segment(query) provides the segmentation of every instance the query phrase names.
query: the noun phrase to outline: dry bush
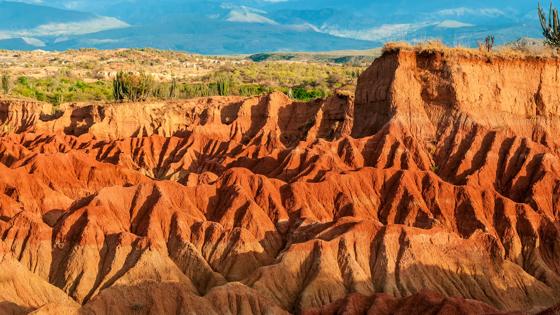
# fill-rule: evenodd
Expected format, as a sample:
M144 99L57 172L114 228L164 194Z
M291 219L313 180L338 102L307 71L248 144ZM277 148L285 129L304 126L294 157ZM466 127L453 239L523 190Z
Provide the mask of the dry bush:
M412 47L411 45L405 42L389 42L385 43L382 49L382 53L388 53L401 50L411 49Z
M534 44L530 45L522 43L516 43L505 46L497 47L490 51L486 49L459 47L451 47L447 46L440 41L428 41L412 45L402 42L392 42L386 43L383 49L383 53L389 53L399 51L404 51L427 52L431 53L438 52L447 55L452 55L462 57L470 57L475 58L479 57L490 58L502 58L509 59L513 58L517 59L522 58L548 58L557 59L559 56L558 50L547 46Z

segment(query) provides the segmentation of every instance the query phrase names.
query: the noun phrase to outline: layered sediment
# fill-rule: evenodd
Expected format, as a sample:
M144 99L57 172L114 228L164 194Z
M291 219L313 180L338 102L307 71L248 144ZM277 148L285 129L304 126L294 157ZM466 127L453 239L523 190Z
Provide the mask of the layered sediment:
M219 97L167 102L110 104L66 104L57 112L44 104L11 100L0 100L0 310L9 313L84 314L214 314L398 314L402 313L469 314L552 311L560 301L560 179L559 146L560 61L553 58L465 54L451 50L422 51L399 49L386 52L360 77L355 97L340 95L307 103L298 103L279 93L253 98Z

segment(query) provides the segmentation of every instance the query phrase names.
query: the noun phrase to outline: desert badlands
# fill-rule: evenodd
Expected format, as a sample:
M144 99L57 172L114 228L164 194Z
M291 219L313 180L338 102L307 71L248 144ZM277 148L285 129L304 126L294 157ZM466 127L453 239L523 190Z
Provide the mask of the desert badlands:
M460 50L395 47L387 50L359 78L355 95L337 94L325 100L298 103L280 92L260 97L216 97L136 103L91 103L65 104L55 113L47 103L9 99L0 100L0 314L495 314L559 314L560 297L560 57L474 53Z

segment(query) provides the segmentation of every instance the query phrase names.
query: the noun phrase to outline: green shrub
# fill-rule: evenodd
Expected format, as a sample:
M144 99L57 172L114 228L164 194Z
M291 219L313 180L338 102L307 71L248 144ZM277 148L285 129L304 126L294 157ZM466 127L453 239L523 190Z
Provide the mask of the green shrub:
M321 98L324 98L328 96L328 94L324 89L318 88L313 88L297 87L292 90L292 97L297 100L304 101L308 101Z
M93 83L88 83L83 81L58 76L38 79L35 78L21 77L17 79L12 89L12 95L25 97L43 101L47 101L55 105L65 102L82 101L90 101L94 100L101 101L112 100L112 92L110 82L104 81L97 81Z
M184 84L182 88L182 96L185 98L206 97L207 96L217 95L217 91L215 94L212 87L212 92L210 87L208 84L200 83L196 83L194 84Z
M12 81L11 94L50 102L54 104L65 102L124 100L139 101L149 98L163 99L237 95L247 97L262 95L275 91L280 91L297 100L305 101L328 96L331 90L345 88L350 90L355 86L357 78L364 68L350 65L335 65L323 63L288 62L272 62L259 63L245 62L229 64L217 70L209 66L210 74L197 77L191 77L183 73L169 81L156 82L152 77L143 73L137 74L121 72L112 80L105 80L103 75L93 77L94 72L101 72L103 68L97 69L93 64L79 63L83 70L93 68L87 78L76 78L77 71L71 66L62 69L54 76L39 78L22 76ZM146 50L125 50L115 54L124 56L141 70Z
M18 83L25 86L29 86L29 78L25 76L22 76L17 79L17 81Z
M245 85L240 85L238 88L238 94L241 96L255 96L265 94L270 91L270 88L262 85L254 84L243 84Z

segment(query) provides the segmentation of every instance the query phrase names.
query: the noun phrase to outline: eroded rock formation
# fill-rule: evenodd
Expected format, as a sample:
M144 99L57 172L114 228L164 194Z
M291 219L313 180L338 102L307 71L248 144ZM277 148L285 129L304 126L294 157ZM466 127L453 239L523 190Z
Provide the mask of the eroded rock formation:
M298 103L279 93L255 98L213 98L142 104L70 104L55 114L46 105L19 101L0 101L0 310L10 314L150 314L415 314L468 314L553 311L560 300L560 173L559 146L560 63L558 59L464 55L459 52L399 50L386 52L360 78L355 97L337 95L323 101Z

